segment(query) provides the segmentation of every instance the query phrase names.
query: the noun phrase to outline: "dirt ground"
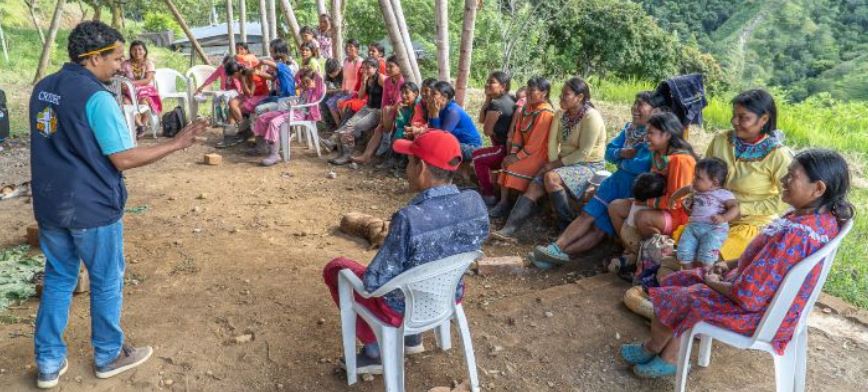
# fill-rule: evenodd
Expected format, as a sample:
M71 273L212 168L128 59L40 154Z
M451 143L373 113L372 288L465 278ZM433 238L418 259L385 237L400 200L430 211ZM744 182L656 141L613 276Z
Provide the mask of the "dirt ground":
M225 152L222 166L205 166L200 161L218 138L215 131L207 144L190 148L153 165L126 173L130 198L126 206L139 212L125 215L127 270L123 324L128 339L134 344L155 346L154 358L138 369L109 380L97 380L92 373L87 294L75 297L66 336L69 345L70 371L62 378L59 391L173 390L178 391L382 391L381 377L350 386L335 363L340 354L339 315L321 279L322 266L339 254L367 262L376 254L365 243L336 232L341 214L356 210L386 218L411 198L405 181L366 169L333 168L300 147L293 147L292 162L263 169L238 151ZM468 276L466 306L484 391L671 391L672 380L646 381L636 379L615 353L620 343L646 337L647 322L627 311L619 301L627 285L608 274L595 276L608 246L560 270L493 277ZM816 391L862 391L868 379L868 340L865 327L832 313L816 312L810 337L808 389ZM34 391L33 327L38 301L33 299L6 312L0 325L0 391ZM689 387L701 391L775 390L770 357L716 346L711 367L691 372ZM406 359L407 391L424 391L468 378L457 335L450 353L435 350L432 335L425 335L427 352ZM25 226L33 222L31 205L21 198L0 203L0 245L22 243ZM532 242L517 245L487 245L486 255L526 255ZM2 172L6 183L28 172L25 166ZM27 156L9 146L0 161L5 168L11 156ZM235 336L253 334L251 342L233 343ZM547 229L530 235L536 239L553 234ZM336 180L325 177L331 169L337 173Z

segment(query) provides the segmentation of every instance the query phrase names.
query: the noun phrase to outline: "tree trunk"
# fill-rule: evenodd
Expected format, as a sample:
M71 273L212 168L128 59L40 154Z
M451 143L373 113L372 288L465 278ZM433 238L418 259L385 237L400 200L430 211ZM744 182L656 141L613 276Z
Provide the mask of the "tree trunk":
M277 17L276 7L275 4L275 0L267 0L268 5L268 9L269 23L270 30L269 34L272 39L275 39L279 37Z
M190 30L186 22L172 1L173 0L164 0L164 1L168 7L190 42L192 47L206 65L211 65L209 60L204 51L195 37Z
M263 43L262 51L263 55L269 55L269 44L271 40L270 33L269 35L270 29L266 9L266 0L259 0L260 17L261 31L261 35Z
M112 0L110 4L110 8L112 15L112 19L111 26L116 29L120 30L122 27L121 13L120 2L117 0Z
M44 75L50 61L50 55L60 25L63 8L65 4L65 0L58 0L55 8L49 29L47 38L43 48L35 77L32 84L36 84Z
M45 37L42 29L39 23L37 16L35 12L35 5L36 7L35 0L28 1L24 1L27 6L29 14L31 18L33 24L38 33L40 40L41 44L45 45Z
M402 74L407 78L416 78L409 60L406 48L397 22L395 13L390 0L379 0L380 6L384 17L384 21L394 52L397 57Z
M331 0L332 8L332 15L331 13L333 40L332 44L333 57L342 62L344 57L343 26L341 0Z
M234 26L233 27L234 22L233 7L232 0L226 0L227 32L229 51L230 55L236 55L235 45Z
M97 4L93 6L94 10L94 14L92 20L95 21L101 21L101 19L102 9L100 5Z
M438 74L439 79L445 81L450 81L451 70L450 70L449 47L448 11L448 0L435 0L435 17L436 35L437 57L439 73Z
M302 42L299 30L300 29L297 18L291 5L288 0L280 0L280 4L285 17L289 25L292 35L295 40L297 47L301 48L300 47Z
M417 84L421 83L421 74L416 57L415 50L407 26L400 0L391 0L392 7L398 24L399 31L406 50L411 68L413 72L411 75L408 75L409 79L413 81Z
M239 22L240 20L239 28L240 38L241 42L248 43L247 34L247 30L246 26L247 18L246 4L246 0L239 0Z
M2 45L2 50L6 64L7 63L9 62L8 50L4 32L2 27L2 23L0 23L0 45Z
M328 11L327 6L325 0L316 0L318 15L328 14Z
M473 47L473 42L476 14L477 12L478 0L465 0L463 29L461 38L458 71L456 81L456 94L455 99L458 104L463 106L470 72Z

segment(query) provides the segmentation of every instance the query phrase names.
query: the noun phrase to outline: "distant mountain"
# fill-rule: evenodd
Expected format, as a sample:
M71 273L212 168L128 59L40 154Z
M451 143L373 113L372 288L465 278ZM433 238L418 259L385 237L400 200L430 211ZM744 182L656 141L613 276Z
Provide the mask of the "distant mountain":
M640 4L665 28L676 32L680 40L696 42L702 49L713 54L732 77L735 86L771 85L785 88L793 100L800 100L817 93L826 92L841 100L868 100L868 37L868 0L711 0L686 2L675 0L640 0Z

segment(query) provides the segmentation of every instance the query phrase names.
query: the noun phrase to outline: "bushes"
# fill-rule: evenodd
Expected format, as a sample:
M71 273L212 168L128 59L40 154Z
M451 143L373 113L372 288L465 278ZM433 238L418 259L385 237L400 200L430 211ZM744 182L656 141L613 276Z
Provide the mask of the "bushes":
M161 32L169 30L173 31L176 34L182 34L182 30L175 20L170 15L160 12L149 12L144 15L143 22L143 27L145 31L152 32Z

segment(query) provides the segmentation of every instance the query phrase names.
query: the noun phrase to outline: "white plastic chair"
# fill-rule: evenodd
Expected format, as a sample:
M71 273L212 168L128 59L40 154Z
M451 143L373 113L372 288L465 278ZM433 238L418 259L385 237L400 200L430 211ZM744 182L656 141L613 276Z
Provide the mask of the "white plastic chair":
M216 69L214 66L206 65L196 65L185 71L185 76L191 84L190 90L195 92ZM190 102L190 118L196 118L198 114L199 99L195 96L193 96ZM205 102L209 97L213 99L214 94L213 93L217 91L212 88L213 86L209 85L202 88L202 97L201 101Z
M281 150L284 162L290 161L290 139L295 136L301 144L305 139L309 150L315 148L318 157L321 157L321 148L319 136L317 129L316 121L308 120L302 121L288 121L281 125L280 130L280 136ZM291 119L295 110L319 106L326 94L322 93L318 100L312 103L295 105L291 104L289 108L290 117ZM290 130L294 128L297 129L294 135L290 135Z
M457 322L467 364L472 392L479 392L479 383L469 327L461 304L455 303L455 293L461 278L471 263L484 255L479 250L452 256L415 267L394 278L373 293L367 292L359 278L350 270L342 270L339 275L339 292L344 360L346 365L348 385L357 383L356 358L356 323L357 315L364 319L375 333L380 346L386 392L404 392L404 337L436 329L436 336L439 347L444 350L451 349L450 323L453 319ZM363 306L355 302L354 293L364 298L381 297L395 290L403 291L406 307L402 324L398 328L385 324Z
M182 103L188 122L192 119L190 110L191 108L190 103L192 100L192 84L188 78L173 69L165 68L155 69L154 83L162 100L171 99L179 99ZM177 83L178 78L186 82L186 91L179 91Z
M152 113L148 105L139 103L135 91L135 86L131 80L122 76L114 76L112 80L111 88L123 113L132 141L136 144L137 135L136 128L136 116L140 114L149 114L151 125L151 129L153 133L153 137L157 139L157 134L159 127L159 119L156 115ZM130 92L129 96L131 103L125 105L123 90L125 89Z
M841 241L853 227L852 218L843 226L838 235L822 248L790 269L775 295L753 336L746 336L703 322L696 324L693 328L682 335L676 378L675 388L677 392L685 392L692 343L695 336L699 335L701 339L698 360L698 365L704 367L709 366L713 338L740 349L760 350L770 353L774 359L776 386L778 392L805 391L807 348L807 319L813 308L830 270ZM821 273L810 297L801 313L792 338L782 356L775 353L771 343L793 302L811 270L822 261Z

